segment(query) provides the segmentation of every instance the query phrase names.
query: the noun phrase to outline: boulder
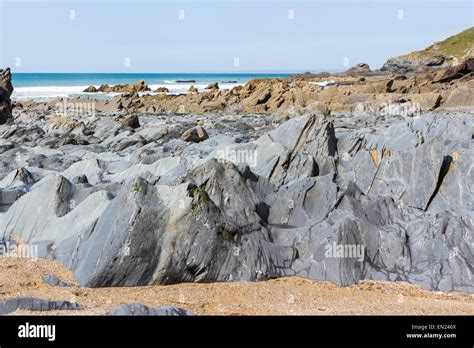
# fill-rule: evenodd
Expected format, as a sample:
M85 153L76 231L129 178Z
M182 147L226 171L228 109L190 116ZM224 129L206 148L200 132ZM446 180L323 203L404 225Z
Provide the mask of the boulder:
M463 77L474 72L474 58L468 58L460 64L446 69L437 73L435 77L431 83L446 83Z
M59 280L57 276L52 274L50 274L42 277L43 281L48 284L52 286L67 287L73 286L72 285L72 284L68 282L64 282Z
M135 129L140 127L139 117L136 115L129 115L131 116L126 116L126 117L120 120L120 123L125 126L131 127L131 128Z
M474 81L472 81L452 90L448 95L445 102L441 106L442 109L458 111L472 112L474 109L474 100L473 96L474 92Z
M154 91L157 93L169 93L169 89L165 87L159 87Z
M421 111L431 111L439 107L441 103L442 97L440 93L432 92L429 93L415 94L410 97L411 101L414 105L415 109L419 109Z
M95 93L99 91L95 86L90 86L86 88L83 92L88 93ZM100 86L102 87L104 85ZM102 88L103 89L104 89L106 88ZM100 90L102 91L104 90Z
M187 130L182 134L181 139L184 141L191 142L195 142L195 143L203 141L209 138L209 137L206 131L203 127L198 125L198 126L192 128Z

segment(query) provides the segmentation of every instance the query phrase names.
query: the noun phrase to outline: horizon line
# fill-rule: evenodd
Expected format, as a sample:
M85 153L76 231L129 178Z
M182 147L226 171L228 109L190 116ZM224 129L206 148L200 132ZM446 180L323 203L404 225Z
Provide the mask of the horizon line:
M284 70L264 70L232 72L231 71L203 72L188 72L184 71L180 72L40 72L34 71L30 72L20 71L15 71L10 68L13 74L131 74L129 75L136 74L230 74L234 75L245 74L287 74L318 71L317 72L326 72L344 71L344 69L306 69Z

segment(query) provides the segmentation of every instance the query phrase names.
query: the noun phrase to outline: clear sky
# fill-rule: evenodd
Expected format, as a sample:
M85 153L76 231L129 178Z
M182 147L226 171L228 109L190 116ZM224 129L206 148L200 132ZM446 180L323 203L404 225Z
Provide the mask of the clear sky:
M258 71L292 71L330 69L342 69L359 62L368 62L372 68L379 68L387 58L420 49L474 25L474 0L252 0L198 0L186 1L106 0L46 1L0 0L0 66L11 66L16 72L235 72Z

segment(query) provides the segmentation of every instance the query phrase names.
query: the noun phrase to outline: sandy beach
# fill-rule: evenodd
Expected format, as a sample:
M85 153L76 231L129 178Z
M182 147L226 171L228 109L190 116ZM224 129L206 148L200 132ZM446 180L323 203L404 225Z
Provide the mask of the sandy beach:
M53 273L63 281L74 282L70 272L57 262L42 260L16 259L0 258L0 300L16 297L36 297L45 299L74 301L83 305L85 310L40 312L16 311L11 315L105 315L118 305L133 302L137 302L153 307L174 306L186 309L200 315L474 315L474 299L472 295L455 292L445 293L424 291L420 287L403 282L367 281L348 287L339 287L327 282L321 282L291 277L259 282L206 283L189 283L165 286L154 286L107 288L53 287L42 281L42 276Z

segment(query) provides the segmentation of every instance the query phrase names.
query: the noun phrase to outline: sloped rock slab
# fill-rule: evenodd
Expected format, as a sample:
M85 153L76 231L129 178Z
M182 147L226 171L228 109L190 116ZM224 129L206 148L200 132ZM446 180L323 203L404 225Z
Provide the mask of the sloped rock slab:
M4 315L12 313L18 310L33 311L38 311L45 312L43 311L66 310L82 310L83 306L77 303L66 301L59 301L47 300L36 298L13 298L0 302L0 315Z

